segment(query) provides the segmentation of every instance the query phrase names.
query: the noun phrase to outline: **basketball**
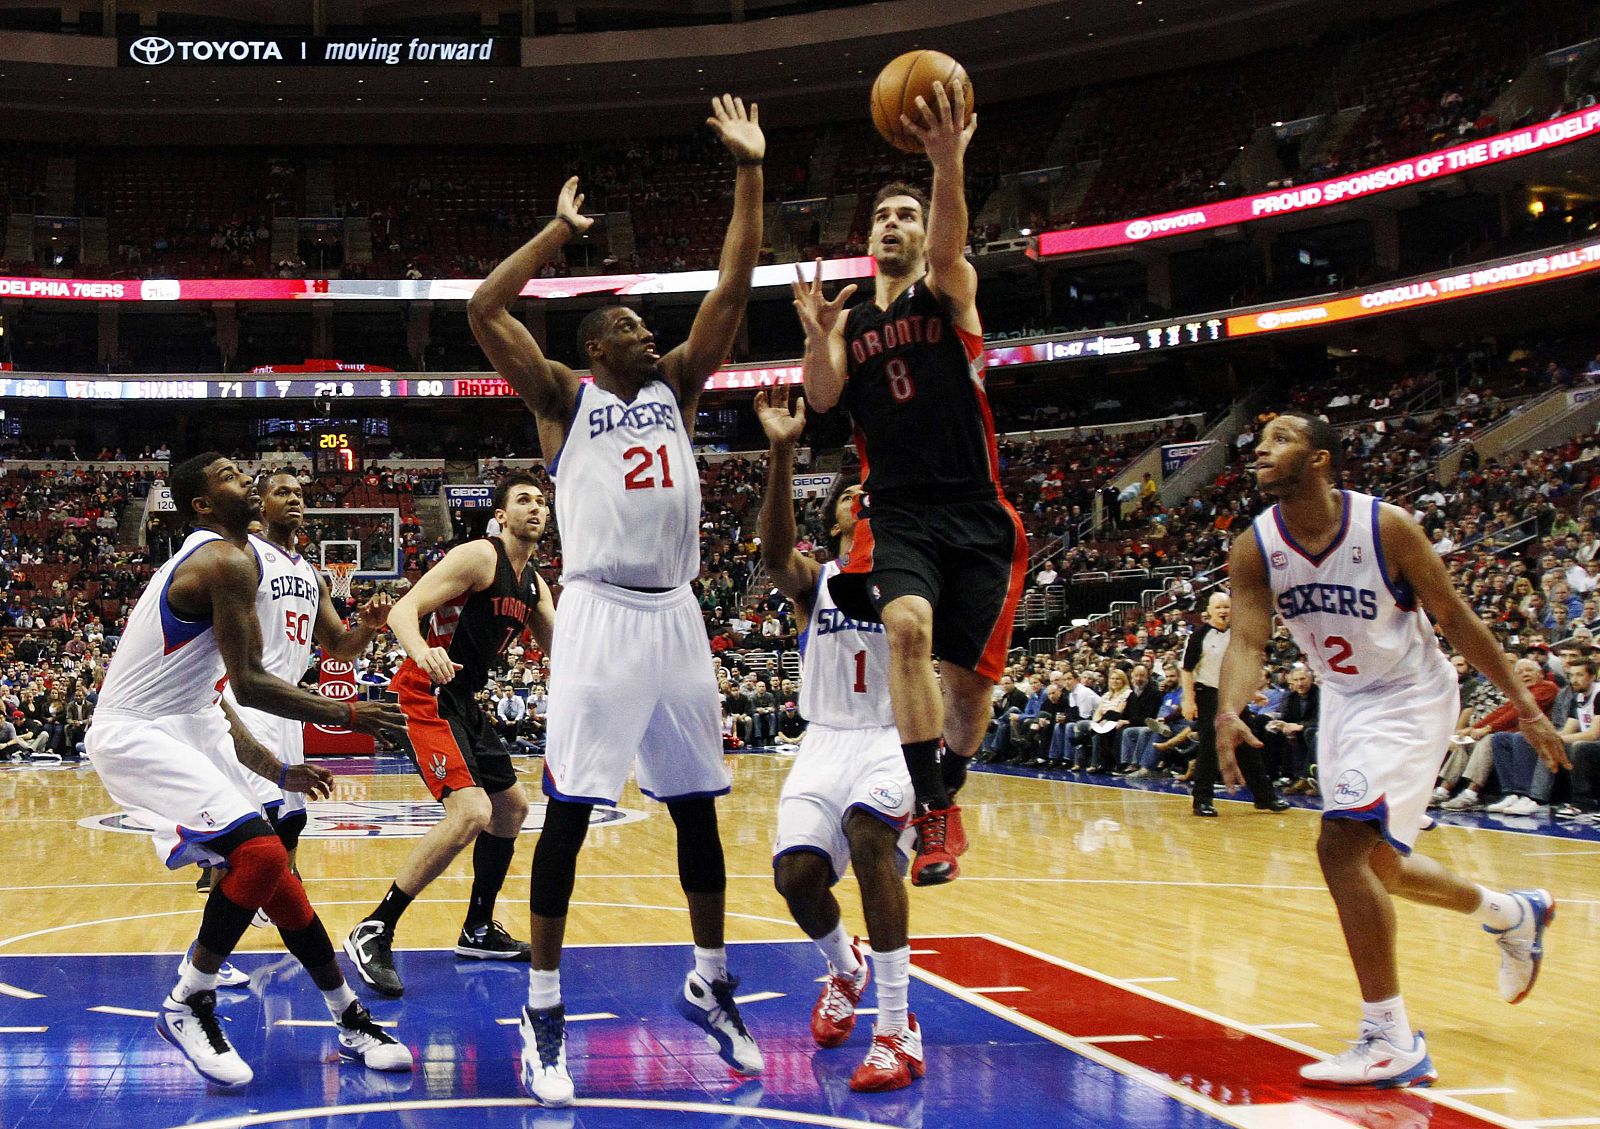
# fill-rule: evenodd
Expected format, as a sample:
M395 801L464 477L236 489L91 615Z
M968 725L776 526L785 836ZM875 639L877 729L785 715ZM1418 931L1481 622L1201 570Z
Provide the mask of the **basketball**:
M870 102L872 117L877 130L894 148L913 153L922 152L922 146L915 136L904 129L900 120L902 114L917 120L916 98L922 97L930 108L937 112L934 82L942 82L954 110L953 92L956 82L964 87L966 121L970 121L976 105L973 86L963 66L949 55L933 50L915 50L898 56L884 67L873 84Z

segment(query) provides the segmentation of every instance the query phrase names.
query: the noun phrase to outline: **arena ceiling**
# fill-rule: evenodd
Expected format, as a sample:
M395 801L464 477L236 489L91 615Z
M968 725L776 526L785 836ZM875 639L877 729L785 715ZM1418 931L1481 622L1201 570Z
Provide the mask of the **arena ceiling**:
M42 32L0 32L0 137L109 143L528 143L613 132L682 132L703 119L706 98L725 89L762 101L771 121L791 123L864 116L867 90L880 65L916 46L944 49L965 62L984 102L1231 57L1314 36L1334 23L1368 20L1439 4L1435 0L1102 0L883 0L794 15L762 17L760 0L744 0L745 20L704 26L523 37L519 65L461 70L404 67L225 67L158 70L120 66L114 37ZM168 4L143 4L140 30L198 26L196 11L233 26L313 32L306 15L314 8L330 30L400 30L427 14L485 10L486 5L419 0ZM628 6L723 11L732 0L628 0ZM37 6L37 0L0 0L0 9Z

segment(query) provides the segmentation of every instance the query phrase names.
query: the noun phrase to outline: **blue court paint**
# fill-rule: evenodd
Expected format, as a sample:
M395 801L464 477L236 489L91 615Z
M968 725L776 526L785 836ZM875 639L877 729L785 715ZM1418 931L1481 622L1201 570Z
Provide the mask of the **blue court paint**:
M457 960L444 950L396 953L408 990L402 1001L363 996L373 1012L412 1048L418 1067L411 1075L382 1075L336 1061L333 1029L282 1025L278 1020L328 1020L321 998L292 958L270 954L241 954L235 962L254 977L251 990L218 992L230 1037L256 1071L256 1081L235 1094L210 1091L145 1019L88 1012L96 1004L154 1010L174 979L176 959L162 956L0 956L0 981L42 995L37 1000L0 996L0 1027L46 1026L45 1033L0 1033L0 1125L8 1129L148 1129L331 1106L368 1107L274 1123L301 1126L431 1129L469 1124L490 1129L649 1129L691 1126L749 1129L833 1121L779 1121L761 1116L759 1108L911 1129L1104 1129L1187 1129L1220 1124L1200 1111L926 984L914 982L910 1001L925 1031L928 1076L905 1091L855 1095L847 1080L868 1049L870 1018L864 1018L845 1047L820 1052L809 1038L808 1019L821 968L815 948L804 942L731 946L740 995L773 990L784 996L747 1005L743 1014L766 1054L768 1072L758 1081L732 1077L697 1030L673 1013L670 999L691 963L687 946L598 947L570 949L562 974L567 1006L574 1013L612 1012L621 1018L572 1024L569 1057L580 1097L623 1104L551 1112L520 1102L517 1029L495 1021L517 1015L526 994L526 968ZM487 1099L512 1103L462 1109L458 1102ZM373 1106L422 1101L430 1107L393 1110ZM676 1107L710 1103L727 1114Z

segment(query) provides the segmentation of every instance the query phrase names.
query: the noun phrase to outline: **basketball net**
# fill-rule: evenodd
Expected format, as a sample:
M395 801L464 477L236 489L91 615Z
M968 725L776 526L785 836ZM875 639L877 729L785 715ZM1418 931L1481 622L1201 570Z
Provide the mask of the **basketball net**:
M351 590L353 575L357 567L355 562L326 562L323 567L330 577L331 593L334 597L343 600L349 600L351 596Z

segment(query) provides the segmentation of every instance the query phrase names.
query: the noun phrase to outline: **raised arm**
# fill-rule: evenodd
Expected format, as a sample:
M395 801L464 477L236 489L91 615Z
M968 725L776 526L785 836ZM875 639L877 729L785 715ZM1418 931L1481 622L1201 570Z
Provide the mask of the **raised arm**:
M721 252L717 284L703 299L685 342L662 358L662 372L674 389L683 417L691 422L706 380L725 361L745 312L762 241L764 180L762 166L766 144L759 122L758 106L752 102L747 111L742 100L726 94L712 101L713 114L707 121L737 162L733 212Z
M451 659L447 648L431 647L421 631L421 620L449 602L467 593L485 589L494 582L497 559L493 548L486 540L478 539L450 550L441 561L421 577L389 611L388 624L407 655L437 684L448 683L462 666Z
M846 320L844 305L858 288L854 282L842 288L832 301L825 300L821 289L822 261L819 257L812 281L806 282L801 265L796 265L796 281L792 284L793 302L805 335L805 344L802 362L802 378L806 399L818 411L829 411L838 403L848 376L847 357L844 329Z
M977 115L966 121L965 86L959 83L950 91L942 83L934 83L935 105L931 108L923 98L916 99L917 120L902 114L901 124L921 141L933 169L930 213L927 219L926 255L929 287L943 298L956 327L974 333L982 332L976 311L977 273L965 256L969 225L964 179L964 154L977 126Z
M1398 572L1397 580L1408 586L1449 643L1504 694L1509 704L1515 706L1521 731L1551 770L1572 767L1566 747L1528 688L1515 676L1510 659L1503 652L1493 634L1456 590L1441 558L1435 553L1420 525L1394 506L1379 504L1379 531L1384 558Z
M546 359L530 331L509 310L527 283L543 266L557 258L561 249L572 236L588 230L594 221L580 212L583 196L577 192L578 178L572 177L564 184L557 202L557 217L533 238L502 261L478 288L468 304L469 323L474 336L497 372L510 384L541 423L558 422L564 426L576 396L578 381L570 367Z
M795 602L797 607L809 617L811 600L820 566L796 550L796 524L792 493L795 450L805 424L805 400L798 396L791 407L788 387L757 391L754 401L755 412L769 440L768 469L766 488L758 520L762 559L775 585Z

